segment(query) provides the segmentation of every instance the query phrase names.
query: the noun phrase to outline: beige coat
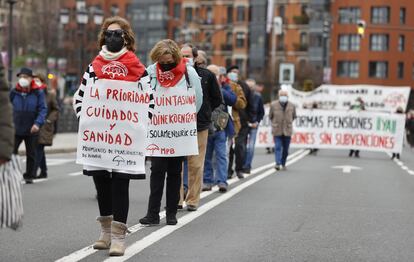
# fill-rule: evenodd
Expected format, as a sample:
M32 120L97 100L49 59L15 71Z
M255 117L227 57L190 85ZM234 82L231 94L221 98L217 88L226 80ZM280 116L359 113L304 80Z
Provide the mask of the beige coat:
M58 120L59 112L59 106L58 108L56 93L52 90L51 90L47 92L46 101L48 109L48 114L47 114L45 123L41 128L39 134L39 138L38 143L43 145L50 146L51 146L53 142L54 132L54 123Z
M241 110L245 109L247 105L247 101L244 94L242 87L236 83L232 82L230 82L230 86L232 91L233 91L237 98L236 102L232 107L232 117L234 124L235 131L235 135L236 137L241 127L240 115L239 110Z
M296 116L296 111L295 107L292 103L288 102L284 111L279 101L278 100L271 103L269 114L269 117L271 121L272 127L272 132L273 136L291 136L293 131L292 124Z

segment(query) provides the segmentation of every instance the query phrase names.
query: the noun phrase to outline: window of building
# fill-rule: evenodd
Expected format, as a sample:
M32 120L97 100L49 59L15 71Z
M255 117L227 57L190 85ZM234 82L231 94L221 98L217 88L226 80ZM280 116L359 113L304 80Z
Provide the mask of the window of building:
M397 71L397 75L399 79L403 79L404 77L404 62L399 62L398 65Z
M383 79L388 77L388 62L382 61L372 61L370 62L369 63L369 77Z
M386 6L381 6L383 7L372 7L371 10L371 23L376 24L388 24L390 20L390 7Z
M118 5L117 4L113 4L110 9L111 11L112 16L114 16L118 15L120 10L119 9Z
M400 15L399 13L400 19L400 24L405 24L406 20L406 8L402 7L400 9Z
M235 62L237 66L238 66L241 71L243 71L244 65L244 59L236 59Z
M228 6L227 9L227 23L233 23L233 8L232 6Z
M226 66L227 69L228 67L232 66L232 59L230 58L226 58L225 62Z
M282 32L282 34L277 36L277 50L281 51L285 50L285 36Z
M361 38L357 35L346 34L342 35L339 35L338 46L338 50L343 51L359 51L360 49L360 42Z
M337 72L337 76L339 77L354 78L358 78L359 76L359 62L355 61L338 61L338 63L337 68L338 68Z
M387 34L371 34L370 37L370 50L373 51L388 51L389 47L389 35Z
M149 20L161 20L163 19L163 15L164 9L162 5L151 5L153 6L149 6L149 12L148 16Z
M174 18L179 18L177 19L181 18L181 3L174 3L174 15L173 13Z
M240 48L245 46L245 40L246 36L245 33L241 32L237 32L239 33L236 33L236 47L239 47Z
M245 21L245 7L243 6L238 6L237 9L237 20L238 22L242 22Z
M285 7L284 5L280 5L278 9L278 12L279 16L283 19L285 19Z
M212 20L214 19L213 15L213 11L212 7L208 6L210 7L207 7L206 16L206 23L209 24L213 24L214 21Z
M400 35L399 37L398 44L398 51L403 52L405 48L405 37L404 35Z
M355 22L361 18L361 12L360 8L356 7L342 7L344 8L339 8L339 23L344 24L357 23Z
M306 32L302 32L300 35L300 45L303 46L307 46L308 44L308 34Z
M228 45L232 45L233 43L233 33L231 32L227 32L226 37L226 42Z
M140 20L138 21L146 20L146 15L145 10L141 9L137 9L133 11L133 20Z
M193 16L192 9L191 7L186 7L185 10L185 21L187 22L191 22L193 20Z

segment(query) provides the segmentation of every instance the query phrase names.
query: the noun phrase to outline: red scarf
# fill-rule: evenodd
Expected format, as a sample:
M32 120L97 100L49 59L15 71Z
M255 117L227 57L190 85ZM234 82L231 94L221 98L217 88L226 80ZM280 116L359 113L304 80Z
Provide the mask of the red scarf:
M161 85L163 87L167 88L176 86L177 84L182 78L186 71L186 65L187 61L186 59L182 59L180 63L174 68L172 70L163 72L160 67L158 63L156 65L156 71L157 79Z
M102 56L98 55L92 63L92 65L94 72L99 79L105 79L120 80L134 82L138 81L142 76L146 70L144 65L140 61L137 57L132 51L128 51L123 55L116 60L105 60Z
M29 86L30 87L25 88L21 87L18 82L16 85L15 90L21 93L29 93L33 90L39 89L39 87L35 85L34 81L32 80Z

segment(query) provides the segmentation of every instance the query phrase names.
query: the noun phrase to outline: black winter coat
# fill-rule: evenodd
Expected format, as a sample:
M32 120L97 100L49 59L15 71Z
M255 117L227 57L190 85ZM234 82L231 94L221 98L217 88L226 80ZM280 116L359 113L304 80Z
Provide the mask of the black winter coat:
M216 76L212 72L207 69L199 67L195 67L196 72L197 72L201 79L201 84L203 92L203 102L202 106L197 114L197 131L201 131L209 129L211 122L211 115L213 110L221 104L222 99L220 87L217 80Z

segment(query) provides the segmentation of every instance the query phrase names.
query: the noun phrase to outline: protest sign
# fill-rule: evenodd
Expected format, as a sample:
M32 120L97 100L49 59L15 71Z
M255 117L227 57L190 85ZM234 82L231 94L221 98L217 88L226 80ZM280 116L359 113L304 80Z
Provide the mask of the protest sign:
M145 157L147 141L146 137L149 120L148 116L151 90L149 86L149 77L144 77L138 82L132 82L103 79L96 80L94 84L85 86L80 119L79 128L77 159L77 163L91 166L95 166L110 169L132 171L138 173L145 173Z
M147 156L169 156L174 157L179 156L198 155L197 127L196 98L194 88L189 88L185 85L178 85L171 88L158 87L154 93L155 109L150 124L148 134L149 143L147 147Z
M342 149L349 149L383 152L393 152L397 153L402 151L405 117L403 114L393 114L364 111L359 112L353 111L308 110L297 110L297 117L293 124L293 128L294 132L291 138L291 146L298 148ZM268 116L269 107L266 107L266 113L264 118L259 127L256 145L258 147L273 147L274 145L271 129L271 122Z
M394 113L398 107L402 107L405 111L408 102L410 91L410 87L392 87L368 85L323 85L310 92L305 92L297 90L291 87L287 88L289 99L297 108L302 108L315 102L317 103L319 109L340 110L348 110L352 104L354 104L357 98L360 97L364 100L366 109L370 111L378 111Z

